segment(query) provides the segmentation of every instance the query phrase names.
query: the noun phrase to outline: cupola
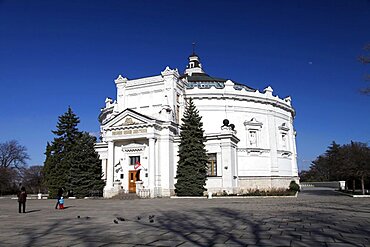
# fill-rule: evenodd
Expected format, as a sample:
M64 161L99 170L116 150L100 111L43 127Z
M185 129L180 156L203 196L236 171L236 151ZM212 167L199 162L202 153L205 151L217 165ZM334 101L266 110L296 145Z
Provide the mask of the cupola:
M193 52L189 57L189 62L186 68L185 73L186 74L190 76L194 73L205 73L202 68L202 66L200 62L199 56L197 55Z

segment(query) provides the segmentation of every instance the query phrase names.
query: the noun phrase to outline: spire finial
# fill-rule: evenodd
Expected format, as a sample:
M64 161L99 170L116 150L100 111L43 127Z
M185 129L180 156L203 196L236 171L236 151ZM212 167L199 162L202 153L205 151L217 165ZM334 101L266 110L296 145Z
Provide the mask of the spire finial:
M195 47L196 43L194 42L193 41L192 46L193 50L192 55L195 55Z

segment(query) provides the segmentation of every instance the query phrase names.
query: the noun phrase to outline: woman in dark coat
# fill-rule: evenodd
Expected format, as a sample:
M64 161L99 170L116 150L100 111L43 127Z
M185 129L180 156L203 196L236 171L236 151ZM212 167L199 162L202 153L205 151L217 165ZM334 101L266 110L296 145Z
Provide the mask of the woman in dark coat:
M19 213L21 213L21 209L23 205L23 213L25 213L26 203L27 194L25 188L26 187L22 187L20 191L19 190L17 197L18 195L19 209Z

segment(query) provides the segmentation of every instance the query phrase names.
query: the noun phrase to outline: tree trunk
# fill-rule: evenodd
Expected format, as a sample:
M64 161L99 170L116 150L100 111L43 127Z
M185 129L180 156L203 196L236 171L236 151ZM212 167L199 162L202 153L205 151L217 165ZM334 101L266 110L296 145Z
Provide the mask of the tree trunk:
M355 179L353 179L353 186L352 184L353 188L352 186L353 193L355 193Z
M361 182L362 194L365 195L365 191L364 180L364 175L362 175L361 178Z

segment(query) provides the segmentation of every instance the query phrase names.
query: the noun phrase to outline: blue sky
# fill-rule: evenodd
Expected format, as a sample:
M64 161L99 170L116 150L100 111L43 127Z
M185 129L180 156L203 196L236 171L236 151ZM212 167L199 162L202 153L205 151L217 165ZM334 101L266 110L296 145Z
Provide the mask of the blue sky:
M370 0L300 1L192 1L112 1L56 1L0 0L0 142L15 139L26 146L31 157L29 165L43 165L46 142L52 140L58 116L64 113L69 104L81 120L80 129L95 133L99 131L98 115L106 97L115 97L115 86L113 81L119 73L129 78L134 78L158 74L167 66L183 71L192 48L192 42L197 42L196 51L200 55L205 70L211 75L231 79L261 90L270 84L274 88L274 93L282 97L290 95L296 111L295 127L297 131L297 145L300 169L308 167L311 160L325 151L327 146L334 140L343 145L353 140L370 143L370 97L358 94L358 89L367 85L363 76L370 71L370 65L364 66L357 61L357 57L364 53L363 46L370 41Z

